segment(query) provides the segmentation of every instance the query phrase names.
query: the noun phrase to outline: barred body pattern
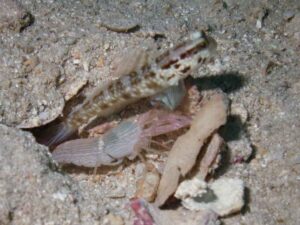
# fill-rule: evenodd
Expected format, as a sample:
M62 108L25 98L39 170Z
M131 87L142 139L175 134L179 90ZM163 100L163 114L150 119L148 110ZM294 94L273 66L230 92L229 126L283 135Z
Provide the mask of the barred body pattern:
M49 129L45 132L51 136L45 144L51 147L56 146L66 140L67 140L79 130L97 118L106 117L143 98L152 96L162 92L170 87L179 85L179 82L188 76L194 70L213 56L217 45L214 39L208 36L203 32L192 33L190 38L168 51L158 57L152 61L145 62L136 70L122 76L103 87L99 88L81 104L74 108L66 117L62 119L62 122L55 127Z
M204 32L192 34L190 39L182 43L171 50L166 52L160 56L153 62L146 63L139 69L130 73L122 76L102 89L97 91L81 105L75 108L68 117L66 123L72 127L77 128L83 124L86 124L97 117L105 117L121 109L127 105L133 103L142 98L151 96L156 94L171 86L178 85L179 81L185 78L195 69L213 55L216 48L216 44L215 40L207 36Z

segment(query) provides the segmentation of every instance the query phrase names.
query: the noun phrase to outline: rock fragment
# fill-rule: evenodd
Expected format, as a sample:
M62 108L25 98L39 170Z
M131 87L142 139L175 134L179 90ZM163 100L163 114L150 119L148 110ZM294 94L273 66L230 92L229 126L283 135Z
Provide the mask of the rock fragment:
M194 179L184 181L180 184L174 196L182 200L182 205L186 208L192 210L211 210L215 212L221 216L225 216L240 211L244 204L244 186L243 181L239 179L227 178L221 178L209 184L197 178L192 178Z
M25 10L21 4L14 0L0 0L0 32L5 29L8 29L13 30L19 32L23 30L26 27L33 23L33 16L29 12Z

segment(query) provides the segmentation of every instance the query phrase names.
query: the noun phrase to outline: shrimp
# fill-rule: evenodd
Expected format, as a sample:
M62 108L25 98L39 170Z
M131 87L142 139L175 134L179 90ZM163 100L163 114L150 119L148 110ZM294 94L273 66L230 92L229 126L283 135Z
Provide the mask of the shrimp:
M66 116L62 118L59 124L49 128L45 132L49 137L45 144L51 147L56 146L64 141L68 140L72 136L80 131L82 127L89 124L97 118L104 118L121 110L128 105L136 102L140 99L153 96L173 86L178 86L180 81L186 78L193 71L206 62L214 55L217 45L215 40L207 35L203 32L196 32L191 35L190 38L153 60L143 62L143 65L136 69L101 87L96 89L83 103L77 106Z
M160 110L152 110L150 111L138 116L134 119L130 119L123 121L118 125L110 130L100 137L94 138L71 140L60 145L53 151L52 155L54 160L61 164L71 164L88 167L98 167L102 165L117 165L121 163L125 157L132 160L138 156L143 149L147 150L147 148L151 142L151 138L189 126L191 119L188 117L177 113Z

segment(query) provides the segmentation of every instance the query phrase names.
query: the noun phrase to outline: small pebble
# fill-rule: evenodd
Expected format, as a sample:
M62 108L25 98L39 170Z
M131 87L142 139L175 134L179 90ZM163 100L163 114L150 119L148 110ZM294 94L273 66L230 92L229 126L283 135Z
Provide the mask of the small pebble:
M137 198L143 198L149 202L153 202L156 196L158 187L160 180L160 175L158 171L154 168L153 168L150 170L146 171L144 175L139 179L137 181L137 189L136 194L135 194Z
M103 47L104 47L104 50L109 50L110 46L109 43L105 43Z
M261 20L257 20L256 23L256 27L257 29L261 29L262 27L262 21Z
M285 11L283 15L284 20L289 21L295 16L295 13L293 11L289 10L287 11Z
M107 214L109 215L104 216L103 221L103 223L101 224L106 225L123 225L125 224L121 216L116 215L111 213Z
M76 59L76 57L73 61L74 66L75 65L79 65L80 63L80 59Z
M36 56L34 56L30 58L24 60L23 65L25 73L26 72L31 72L40 62L38 57Z
M85 61L83 63L83 69L87 72L89 72L89 66L90 68L89 62Z

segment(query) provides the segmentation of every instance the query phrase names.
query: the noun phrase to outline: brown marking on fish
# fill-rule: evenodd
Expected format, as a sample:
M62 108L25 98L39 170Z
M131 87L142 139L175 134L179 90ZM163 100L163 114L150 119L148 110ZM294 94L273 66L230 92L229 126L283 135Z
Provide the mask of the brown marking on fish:
M133 74L135 75L131 76L131 84L132 86L137 85L140 81L140 79L138 79L138 75L137 74Z
M175 74L173 74L167 78L168 81L175 77Z
M99 93L92 96L90 100L90 102L92 102L96 101L98 97L103 95L103 91L99 92Z
M178 59L174 59L176 60L171 60L166 63L160 67L163 69L169 69L172 65L177 63L178 61Z
M117 80L115 84L115 88L116 90L120 90L124 88L122 82L119 80Z
M159 89L161 87L157 82L151 81L145 85L147 86L147 87L151 89Z
M207 46L207 42L203 41L205 42L202 42L196 45L196 46L185 52L180 55L180 59L182 60L188 57L189 57L194 54L200 51Z
M125 99L130 99L132 97L130 93L126 93L126 92L122 94L122 98Z
M107 88L109 92L114 92L114 83L110 83L112 84L109 84L108 88Z
M175 64L174 67L176 69L178 69L180 66L180 64Z
M103 109L107 109L110 105L110 104L103 102L100 104L100 108Z
M141 91L137 89L136 89L132 91L132 94L135 96L139 96L141 93Z
M191 68L188 66L186 67L179 72L185 73L188 72Z
M151 79L155 78L156 74L152 71L149 71L149 72L145 74L145 79Z

